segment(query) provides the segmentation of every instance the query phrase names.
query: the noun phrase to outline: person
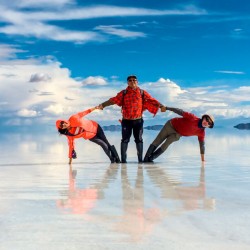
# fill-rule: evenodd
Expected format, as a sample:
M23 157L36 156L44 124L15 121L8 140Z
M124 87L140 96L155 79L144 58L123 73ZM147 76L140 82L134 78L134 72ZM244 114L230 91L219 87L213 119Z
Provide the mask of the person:
M121 91L115 96L104 102L98 106L101 110L102 109L108 106L116 104L122 108L122 119L121 124L122 128L121 151L121 162L126 164L127 154L127 149L130 139L132 132L135 140L138 158L138 162L143 162L143 140L142 136L143 132L143 122L144 122L142 117L143 111L147 110L155 115L160 107L162 112L166 111L164 106L158 101L152 97L149 93L144 90L142 90L138 87L138 83L136 75L131 75L127 77L127 83L128 85L126 89Z
M56 120L56 126L60 134L67 136L69 148L69 152L68 154L69 160L69 164L71 164L73 159L77 157L76 152L74 146L74 139L81 138L88 140L97 144L102 147L102 148L112 163L117 162L115 163L120 163L120 159L114 145L111 146L107 139L101 126L96 122L92 120L88 120L84 119L84 115L85 116L93 111L99 107L94 107L78 113L73 115L67 120Z
M151 144L148 149L144 158L144 162L151 162L162 154L168 147L172 143L179 140L183 136L197 136L198 138L200 148L201 160L206 161L204 156L205 152L205 128L213 128L214 124L214 116L207 114L205 114L200 118L191 113L189 113L177 108L166 107L166 109L175 113L183 117L177 117L167 121L155 139Z

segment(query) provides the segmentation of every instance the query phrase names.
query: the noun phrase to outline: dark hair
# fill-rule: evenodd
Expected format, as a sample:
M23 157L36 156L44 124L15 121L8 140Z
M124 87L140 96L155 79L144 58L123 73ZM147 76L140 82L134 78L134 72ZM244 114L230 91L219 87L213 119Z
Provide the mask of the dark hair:
M60 134L67 135L68 131L65 127L65 129L59 128L58 127L58 131Z
M129 79L134 78L132 79L136 79L138 78L134 75L130 75L127 77L127 81L129 81Z
M66 127L65 129L58 128L59 135L60 134L61 134L69 136L74 136L74 134L71 134Z

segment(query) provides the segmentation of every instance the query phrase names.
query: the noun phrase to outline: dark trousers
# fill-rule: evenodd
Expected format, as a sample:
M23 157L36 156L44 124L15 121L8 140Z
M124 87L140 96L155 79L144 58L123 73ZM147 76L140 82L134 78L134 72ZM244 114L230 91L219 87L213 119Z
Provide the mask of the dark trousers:
M104 151L107 155L109 158L111 153L110 152L111 146L106 137L103 130L100 125L98 125L97 132L97 133L93 138L89 139L91 141L97 144L102 147Z
M142 118L141 119L133 120L127 120L123 119L122 122L122 138L121 142L128 143L133 131L134 140L135 138L135 143L138 143L143 142L142 136L143 132L143 122L144 122Z

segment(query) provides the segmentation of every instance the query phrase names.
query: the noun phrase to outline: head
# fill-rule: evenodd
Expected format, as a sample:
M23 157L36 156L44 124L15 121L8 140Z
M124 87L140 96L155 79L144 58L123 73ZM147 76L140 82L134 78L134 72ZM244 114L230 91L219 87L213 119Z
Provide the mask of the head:
M137 78L135 75L131 75L127 77L127 80L128 86L134 89L136 88L138 83Z
M56 126L58 130L58 132L61 134L65 134L63 135L67 134L68 130L68 129L70 126L70 125L69 121L63 120L59 120L57 121L56 122Z
M202 127L207 128L213 128L214 126L214 120L215 120L213 116L208 114L204 114L201 119L202 119Z

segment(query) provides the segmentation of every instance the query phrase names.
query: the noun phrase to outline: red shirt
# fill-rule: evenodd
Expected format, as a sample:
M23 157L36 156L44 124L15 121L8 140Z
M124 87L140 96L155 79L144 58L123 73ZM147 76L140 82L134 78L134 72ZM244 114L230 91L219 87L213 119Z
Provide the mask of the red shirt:
M137 89L132 89L129 85L126 89L126 93L124 93L124 90L120 91L115 97L111 98L110 99L111 102L118 105L118 106L122 106L122 111L123 119L127 119L129 120L141 118L142 116L143 111L147 109L147 110L155 115L158 111L160 104L157 100L152 97L144 90L143 91L143 97L142 95L139 87L135 88Z
M183 112L183 117L178 117L171 119L171 123L173 127L180 135L185 136L198 136L198 140L200 141L204 141L205 139L205 129L203 128L199 128L198 125L200 118L196 116L193 114L187 112Z

